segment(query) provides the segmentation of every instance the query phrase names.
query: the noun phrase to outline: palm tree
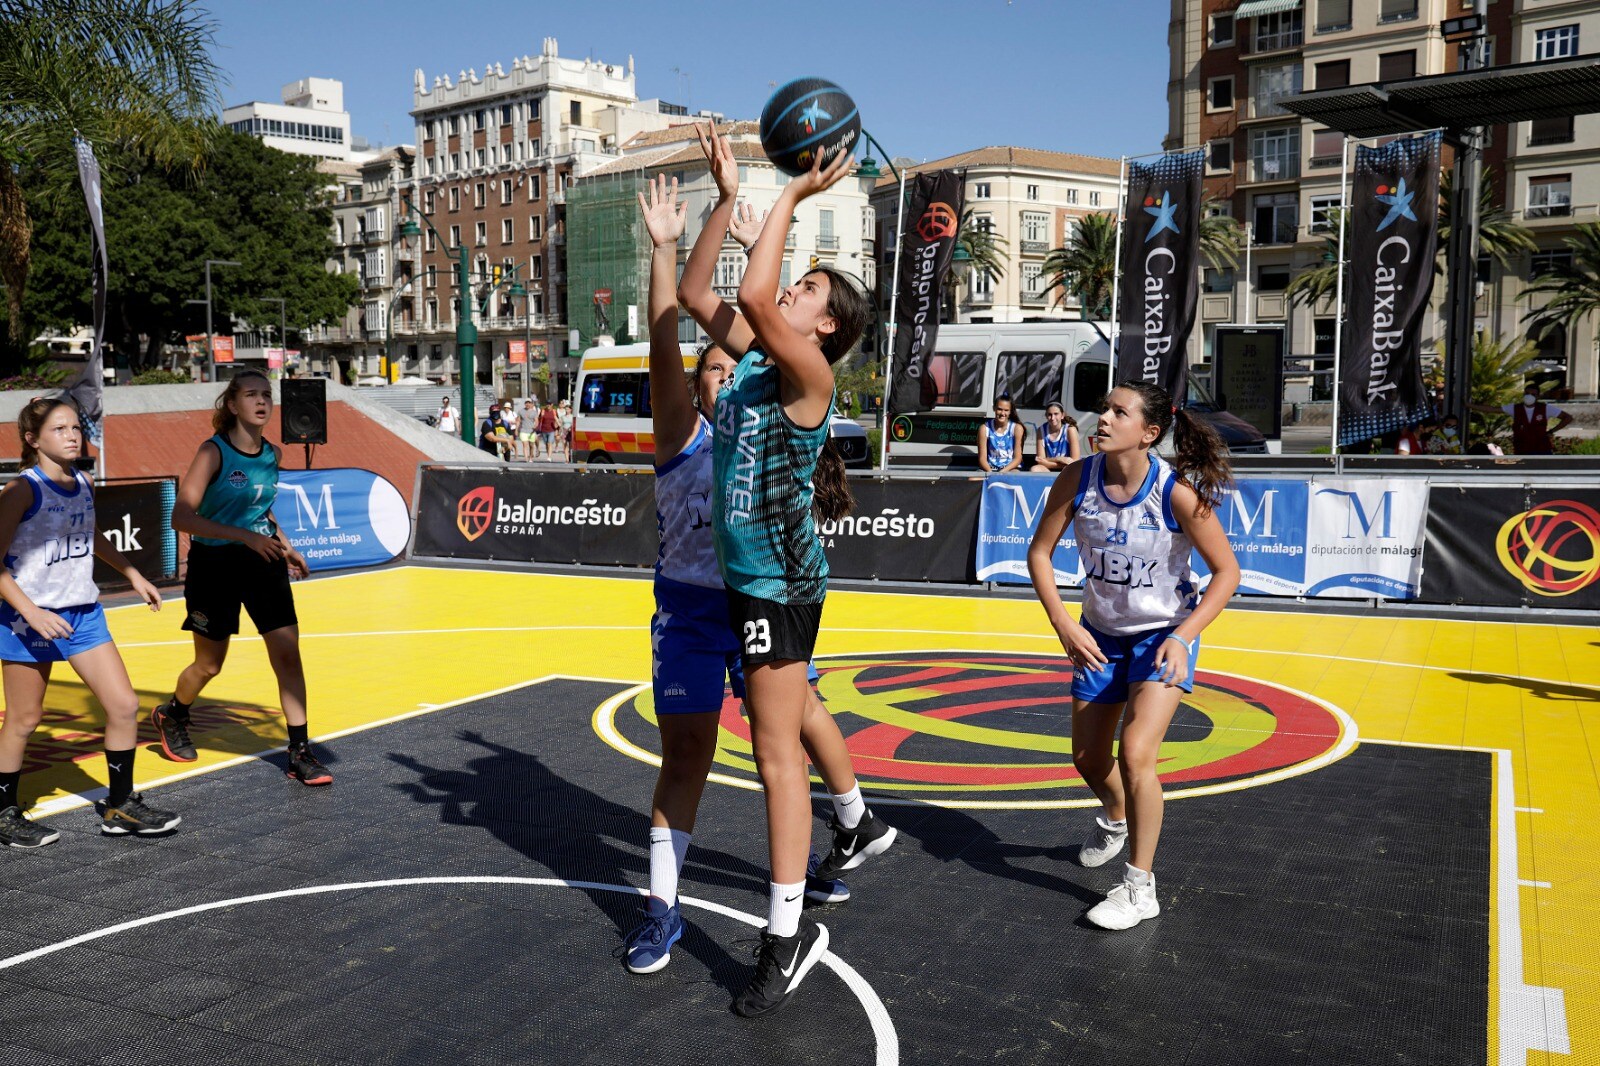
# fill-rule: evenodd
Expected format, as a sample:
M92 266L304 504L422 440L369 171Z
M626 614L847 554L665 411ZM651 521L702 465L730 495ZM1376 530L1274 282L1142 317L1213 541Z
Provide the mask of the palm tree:
M1579 223L1575 235L1562 238L1572 253L1571 262L1558 262L1549 270L1531 282L1525 291L1528 296L1545 296L1549 298L1544 306L1529 311L1525 317L1539 334L1560 323L1573 327L1581 320L1600 312L1600 223Z
M1324 235L1324 246L1321 262L1316 266L1303 271L1291 280L1285 291L1292 304L1313 306L1336 293L1340 272L1339 226L1345 212L1340 208L1329 208L1326 215L1332 230Z
M1537 244L1530 230L1512 221L1508 212L1496 201L1491 169L1484 168L1479 186L1478 225L1479 253L1493 258L1506 272L1513 269L1513 260L1521 254L1537 251ZM1451 209L1453 198L1453 171L1445 170L1441 177L1440 195L1439 246L1441 256L1449 241Z
M973 208L963 210L956 240L957 246L965 250L968 256L972 270L983 270L995 277L1002 277L1005 273L1008 240L986 227L980 227Z
M1218 202L1216 197L1208 195L1202 199L1199 238L1200 251L1210 265L1218 271L1233 269L1238 266L1238 254L1243 242L1243 229L1233 217L1213 209Z
M1072 293L1082 298L1085 317L1095 313L1103 319L1111 317L1110 305L1117 256L1115 215L1109 211L1082 216L1064 245L1051 251L1043 262L1043 275L1048 280L1042 292L1060 289L1055 302L1062 305Z
M219 71L208 51L214 37L213 21L194 0L0 0L0 278L7 290L10 340L20 346L25 334L22 311L30 259L31 225L20 175L26 174L32 196L60 192L77 180L73 134L91 143L111 170L121 151L146 157L163 166L199 166L204 159L214 131Z

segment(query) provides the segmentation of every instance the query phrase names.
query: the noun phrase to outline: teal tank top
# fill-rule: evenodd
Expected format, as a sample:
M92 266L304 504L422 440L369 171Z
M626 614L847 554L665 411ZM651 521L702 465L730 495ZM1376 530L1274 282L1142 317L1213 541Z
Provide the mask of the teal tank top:
M780 372L759 349L752 348L738 365L733 380L718 394L713 445L713 529L718 558L726 586L748 596L785 604L815 604L824 600L829 569L812 514L814 491L812 476L829 431L828 418L813 430L797 426L784 413L779 392Z
M260 452L253 455L238 451L223 435L217 434L208 441L218 449L221 462L216 476L207 487L198 509L200 517L225 525L271 536L275 531L269 514L275 502L279 469L275 450L264 440ZM196 536L193 542L209 545L223 545L235 542Z

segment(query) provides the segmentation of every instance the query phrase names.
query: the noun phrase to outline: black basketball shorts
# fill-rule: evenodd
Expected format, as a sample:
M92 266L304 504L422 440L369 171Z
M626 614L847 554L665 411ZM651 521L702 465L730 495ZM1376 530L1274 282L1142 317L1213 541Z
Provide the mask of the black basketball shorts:
M813 655L823 608L823 603L789 605L752 597L728 588L729 620L740 645L742 662L746 671L760 664L783 661L809 662Z
M241 605L260 634L298 624L287 564L282 558L270 563L242 544L210 545L191 542L185 583L186 615L182 628L213 640L224 640L239 632Z

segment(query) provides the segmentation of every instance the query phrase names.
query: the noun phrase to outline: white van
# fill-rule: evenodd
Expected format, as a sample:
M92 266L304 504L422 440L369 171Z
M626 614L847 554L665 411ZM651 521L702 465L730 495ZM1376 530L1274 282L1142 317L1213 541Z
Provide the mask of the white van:
M655 452L649 393L648 342L590 348L582 354L577 383L577 409L573 429L573 462L652 465ZM849 468L871 467L873 461L868 449L866 432L859 424L835 414L830 423L830 435ZM696 359L695 345L679 344L686 378L693 372Z

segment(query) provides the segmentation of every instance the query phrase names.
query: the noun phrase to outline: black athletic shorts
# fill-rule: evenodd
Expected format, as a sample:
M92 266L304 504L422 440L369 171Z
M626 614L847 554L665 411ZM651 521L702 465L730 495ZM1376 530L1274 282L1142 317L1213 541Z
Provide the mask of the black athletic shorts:
M740 644L742 662L746 671L757 665L780 661L809 662L813 655L823 607L823 603L788 605L748 596L729 588L726 593L729 606L729 620Z
M181 628L214 640L224 640L238 633L241 605L260 634L298 624L287 563L284 559L269 562L243 544L211 545L191 542L185 586L187 615Z

